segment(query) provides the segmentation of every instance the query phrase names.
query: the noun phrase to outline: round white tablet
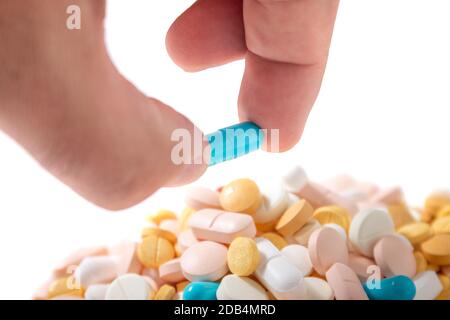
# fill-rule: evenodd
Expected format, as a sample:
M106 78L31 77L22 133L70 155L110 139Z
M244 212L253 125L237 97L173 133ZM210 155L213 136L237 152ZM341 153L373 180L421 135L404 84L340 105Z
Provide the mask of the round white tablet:
M325 280L315 277L304 277L304 283L306 287L307 297L308 300L332 300L334 297L334 293L331 287Z
M143 277L136 274L126 274L119 277L112 282L109 287L106 293L105 300L147 300L149 296L153 290L147 280Z
M303 276L307 276L311 274L313 270L312 262L311 262L308 249L301 245L297 244L293 244L285 247L281 250L281 254L283 255L294 265L302 272Z
M392 234L396 231L391 217L384 209L372 209L374 208L361 211L354 216L350 225L349 236L353 246L357 251L368 257L373 257L373 249L376 243L381 237Z
M255 281L247 277L240 277L236 275L227 275L222 279L217 291L216 294L218 300L268 300L268 296L264 288L259 284Z

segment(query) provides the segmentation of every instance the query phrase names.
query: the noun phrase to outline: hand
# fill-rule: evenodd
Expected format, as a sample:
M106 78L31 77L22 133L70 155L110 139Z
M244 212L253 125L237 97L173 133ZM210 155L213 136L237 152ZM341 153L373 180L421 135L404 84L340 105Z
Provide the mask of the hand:
M166 42L169 54L176 63L187 71L196 71L230 62L245 57L246 66L239 97L239 114L241 121L250 120L267 129L280 129L280 151L284 151L295 145L301 137L306 120L319 91L326 64L331 37L338 6L340 0L199 0L175 21L168 33Z
M169 138L174 129L185 128L192 132L198 129L186 118L156 99L146 97L120 75L108 57L104 44L103 23L106 2L98 0L30 0L30 1L0 1L0 128L19 143L50 172L85 198L103 207L114 210L128 207L146 198L160 187L183 184L194 180L204 172L206 165L174 165L170 158L173 143ZM195 71L241 58L245 55L247 63L240 98L240 115L243 120L251 120L266 128L281 128L281 149L285 150L292 146L300 137L304 122L318 91L324 68L337 4L334 0L246 1L225 0L200 0L175 22L167 37L168 51L176 62L186 70ZM71 4L78 4L82 10L82 29L75 31L65 29L66 9ZM244 14L246 43L242 18L242 7ZM199 41L198 33L202 34L203 41Z

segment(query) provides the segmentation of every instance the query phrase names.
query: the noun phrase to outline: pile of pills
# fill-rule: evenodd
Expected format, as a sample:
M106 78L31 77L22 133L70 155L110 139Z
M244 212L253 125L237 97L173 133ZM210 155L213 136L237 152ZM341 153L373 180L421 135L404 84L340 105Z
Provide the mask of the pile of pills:
M428 197L420 210L406 205L401 188L382 189L372 184L359 182L348 176L341 176L321 184L311 181L301 167L294 167L280 179L263 188L250 179L238 179L215 190L201 187L191 187L186 196L186 209L179 215L165 209L149 216L149 222L142 230L140 242L123 242L115 246L83 249L69 256L53 273L52 277L35 295L34 299L63 299L112 300L116 299L157 300L268 300L276 299L341 300L450 300L450 192L435 192Z

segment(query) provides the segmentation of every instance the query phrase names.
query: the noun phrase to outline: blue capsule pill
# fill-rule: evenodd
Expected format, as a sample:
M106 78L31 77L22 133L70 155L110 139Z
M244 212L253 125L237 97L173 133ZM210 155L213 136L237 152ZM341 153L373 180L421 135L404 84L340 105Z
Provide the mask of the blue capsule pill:
M217 300L216 293L220 284L213 282L192 282L184 288L183 293L183 300Z
M260 149L263 143L264 137L264 133L259 126L252 122L244 122L232 126L220 129L217 131L206 136L211 148L210 166L226 161L237 158L256 150Z
M363 286L366 293L370 300L412 300L415 296L416 292L416 288L413 280L406 276L400 275L381 280L379 288L371 288L366 282Z

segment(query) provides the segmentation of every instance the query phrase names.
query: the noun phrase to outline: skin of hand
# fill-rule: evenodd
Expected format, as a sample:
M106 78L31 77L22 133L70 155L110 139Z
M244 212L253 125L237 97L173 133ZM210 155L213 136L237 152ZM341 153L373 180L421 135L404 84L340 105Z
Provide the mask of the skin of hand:
M174 165L170 158L171 151L175 143L169 138L174 129L184 128L192 132L200 130L185 117L160 101L142 94L120 74L110 60L104 42L103 22L105 13L105 0L0 0L0 129L20 144L46 169L86 199L109 210L124 209L141 201L163 186L174 186L188 183L198 178L206 169L206 164ZM174 62L187 71L193 72L245 58L246 65L239 98L239 116L242 121L250 120L267 129L280 128L280 151L290 149L300 138L307 117L319 90L326 63L331 36L339 0L198 0L175 21L168 32L166 42L167 49ZM74 31L66 28L66 7L76 4L82 9L82 29Z

